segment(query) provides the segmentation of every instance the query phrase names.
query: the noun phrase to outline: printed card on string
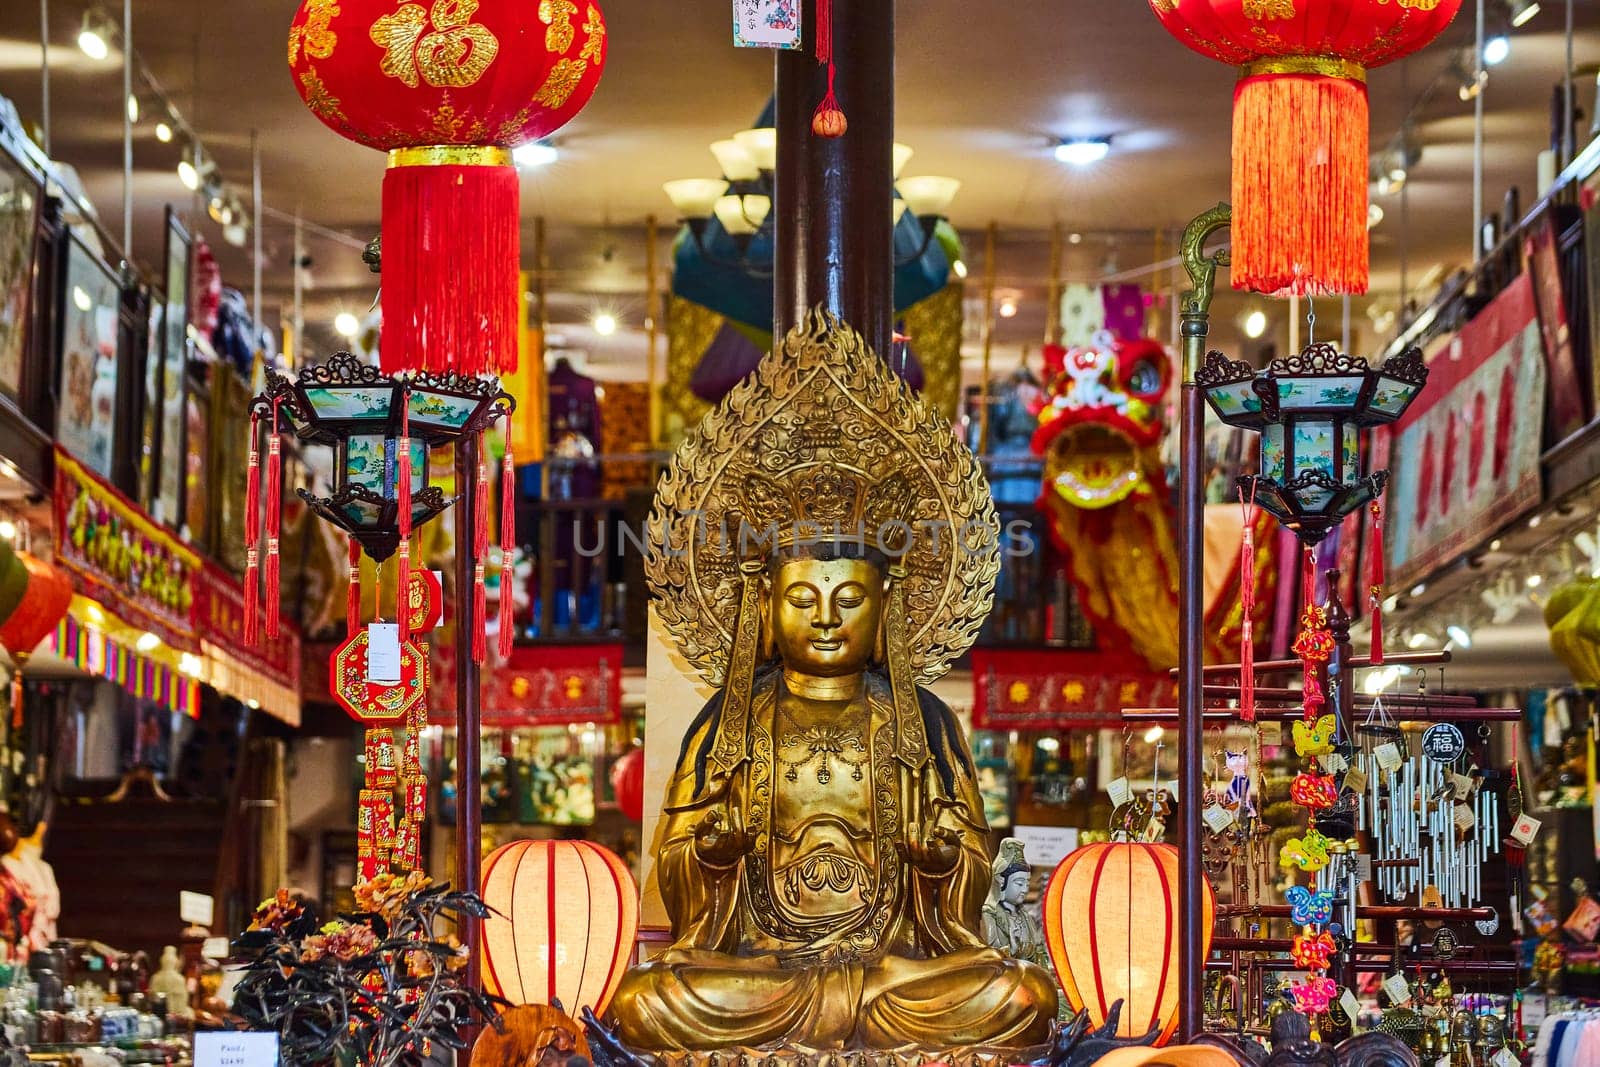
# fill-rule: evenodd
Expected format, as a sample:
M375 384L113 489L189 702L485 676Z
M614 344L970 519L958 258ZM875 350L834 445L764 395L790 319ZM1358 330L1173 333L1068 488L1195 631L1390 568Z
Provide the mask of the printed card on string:
M1107 783L1107 793L1114 808L1120 807L1129 802L1133 796L1127 777L1119 777Z
M1411 999L1411 991L1408 983L1403 974L1391 974L1383 982L1381 987L1392 1003L1398 1006Z
M1236 820L1234 813L1219 805L1214 804L1204 809L1203 820L1209 829L1215 833L1221 833L1233 825Z
M1524 814L1517 819L1510 832L1510 837L1525 847L1529 845L1538 833L1542 825L1541 821Z
M1403 761L1398 746L1392 742L1388 742L1376 747L1373 751L1373 755L1381 769L1386 773L1393 773L1399 769Z
M1349 988L1343 988L1338 1002L1349 1020L1353 1031L1357 1026L1361 1008L1360 1002Z
M800 0L733 0L734 46L744 48L764 48L786 50L799 50L803 46L800 13Z

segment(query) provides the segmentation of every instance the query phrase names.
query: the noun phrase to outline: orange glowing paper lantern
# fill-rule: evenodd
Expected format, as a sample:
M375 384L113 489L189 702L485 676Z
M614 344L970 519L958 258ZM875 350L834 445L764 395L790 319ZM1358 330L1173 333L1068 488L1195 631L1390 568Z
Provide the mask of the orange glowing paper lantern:
M569 122L591 99L604 68L608 34L597 0L434 0L424 3L383 0L303 0L288 32L288 63L297 90L308 108L327 126L352 141L389 152L382 211L382 370L388 374L409 370L502 374L516 366L519 299L519 185L511 149L547 136Z
M603 847L584 841L515 841L496 850L485 860L481 894L493 913L483 924L482 948L485 988L515 1004L548 1004L558 999L567 1014L576 1018L583 1007L592 1007L596 1015L603 1014L634 953L638 924L638 893L633 877L621 859Z
M1240 69L1234 96L1231 277L1234 288L1269 293L1312 295L1367 292L1369 263L1368 218L1369 121L1366 71L1417 51L1437 37L1456 15L1462 0L1148 0L1165 28L1192 50Z
M1088 845L1070 853L1051 876L1042 906L1048 951L1072 1009L1087 1010L1094 1026L1102 1026L1116 1000L1124 1002L1117 1035L1138 1038L1155 1029L1161 1033L1157 1044L1166 1044L1177 1028L1179 1009L1179 855L1171 845L1119 842ZM1208 951L1214 918L1214 894L1208 882L1202 921Z

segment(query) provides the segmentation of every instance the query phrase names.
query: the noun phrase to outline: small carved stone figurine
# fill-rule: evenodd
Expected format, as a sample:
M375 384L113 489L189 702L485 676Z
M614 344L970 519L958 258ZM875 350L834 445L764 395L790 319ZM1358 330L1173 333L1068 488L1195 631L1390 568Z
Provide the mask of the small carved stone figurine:
M1014 837L1001 842L992 870L991 888L983 910L983 934L985 942L1013 959L1027 960L1048 967L1041 921L1025 904L1033 872L1025 857L1023 843Z

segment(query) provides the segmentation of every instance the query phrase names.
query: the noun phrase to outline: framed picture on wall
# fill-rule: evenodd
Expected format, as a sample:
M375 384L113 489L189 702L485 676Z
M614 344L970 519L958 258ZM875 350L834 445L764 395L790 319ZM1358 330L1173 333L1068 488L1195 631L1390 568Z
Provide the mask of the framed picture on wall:
M191 236L170 206L167 213L164 285L166 300L162 313L161 378L159 410L157 421L157 473L152 512L155 517L176 527L182 524L184 517L183 491L188 470L186 456L188 331L190 322L192 243Z
M186 402L186 431L188 441L196 442L196 446L185 451L185 512L183 525L186 538L192 544L209 547L210 519L210 481L207 463L209 450L204 443L209 442L208 424L211 411L209 397L191 382Z
M32 284L39 214L43 198L42 183L32 170L0 146L0 390L14 398L20 397L23 371L32 315Z
M158 490L157 479L159 472L159 427L161 411L162 379L162 349L165 321L165 296L157 291L152 291L150 297L147 340L144 355L143 380L140 410L142 423L139 461L139 503L148 512L153 512L153 504Z
M118 363L118 343L121 290L117 274L74 232L67 241L62 289L61 326L61 365L57 411L56 440L70 453L101 476L110 479L116 436L116 406Z

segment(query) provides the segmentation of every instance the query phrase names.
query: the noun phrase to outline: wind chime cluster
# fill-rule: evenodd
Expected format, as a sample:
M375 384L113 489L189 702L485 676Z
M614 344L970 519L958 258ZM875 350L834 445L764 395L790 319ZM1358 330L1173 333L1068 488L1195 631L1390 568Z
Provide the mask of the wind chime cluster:
M515 408L496 380L449 373L388 376L344 352L321 365L306 368L295 381L269 371L266 390L252 402L247 505L247 640L259 640L258 577L265 580L267 637L277 636L284 435L291 432L299 443L333 448L335 485L328 496L296 488L309 510L345 532L350 542L346 637L329 658L332 699L365 727L363 782L358 801L358 867L363 880L394 867L409 870L420 866L428 789L420 748L426 731L430 647L422 638L441 622L443 590L437 574L413 565L412 533L456 502L430 483L430 454L438 447L472 448L477 462L456 466L470 471L469 484L455 487L474 501L470 547L471 574L470 653L480 664L487 656L486 564L489 554L489 468L486 432ZM510 570L515 538L514 459L508 446L501 457L499 655L509 657L514 631ZM363 620L362 556L377 564L377 618ZM383 618L385 563L396 559L392 619ZM266 493L261 494L261 438L266 434ZM267 532L264 564L259 552L259 530ZM394 730L404 728L404 742L397 748Z

